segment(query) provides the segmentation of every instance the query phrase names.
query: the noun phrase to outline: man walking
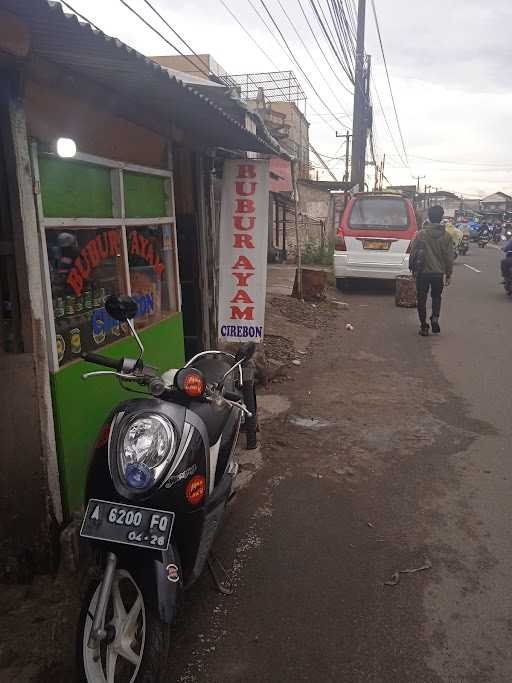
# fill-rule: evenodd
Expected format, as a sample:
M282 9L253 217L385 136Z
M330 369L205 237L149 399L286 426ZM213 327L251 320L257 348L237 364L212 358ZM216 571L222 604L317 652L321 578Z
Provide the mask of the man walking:
M452 239L441 223L444 213L442 206L434 206L429 208L428 219L416 236L412 244L409 266L416 280L417 292L417 308L421 327L419 333L423 336L428 336L430 327L427 322L427 301L429 290L431 290L432 306L431 325L433 333L440 333L439 319L441 307L441 300L444 284L449 285L453 267L454 251Z

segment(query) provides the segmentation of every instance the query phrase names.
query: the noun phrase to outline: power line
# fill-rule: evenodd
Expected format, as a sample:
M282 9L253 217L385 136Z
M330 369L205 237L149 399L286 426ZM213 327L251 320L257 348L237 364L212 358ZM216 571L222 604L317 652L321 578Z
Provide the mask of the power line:
M383 107L381 98L374 79L371 75L374 91L377 96L378 103L388 131L393 145L398 156L403 164L404 168L408 168L409 164L405 162L402 156L394 137L388 120L385 111Z
M195 70L197 70L207 78L209 78L209 73L204 71L192 60L178 48L173 44L149 22L145 19L124 0L118 0L123 5L131 12L151 30L156 34L173 49L177 52L193 66Z
M314 12L319 25L337 60L352 84L355 82L353 71L349 62L343 60L338 51L335 45L335 39L324 13L321 5L317 6L315 0L309 0L311 6Z
M91 21L81 14L74 9L73 7L63 0L60 0L61 4L63 5L80 18L84 21L89 24L95 29L101 32L102 32L100 28L97 26Z
M327 0L328 9L331 16L333 26L341 48L347 62L353 66L355 59L355 47L353 39L350 33L350 28L347 21L343 6L338 0Z
M196 53L193 49L181 35L177 32L155 8L148 0L144 0L145 3L160 19L173 33L187 48L193 55L199 59L201 63L205 66L209 73L209 66L201 56Z
M317 45L330 69L337 80L340 84L348 93L352 95L353 93L341 80L336 72L332 66L325 53L308 18L303 6L301 0L297 0L303 15L314 38Z
M280 68L257 41L251 35L237 16L233 13L224 0L220 0L220 1L224 7L244 32L252 41L260 51L279 72ZM272 36L283 53L288 57L284 49L270 27L254 5L250 3L254 11ZM320 113L317 109L310 104L310 108L318 117L326 117L330 115ZM328 121L323 121L324 125L328 126L333 132L336 132L336 128ZM287 94L284 92L284 100L287 101Z
M280 49L285 55L288 59L289 57L284 48L279 41L279 40L266 21L259 11L257 7L254 6L252 0L248 0L253 10L264 25ZM334 132L336 132L336 128L329 122L325 120L325 124ZM311 110L318 115L320 115L318 111L310 104ZM289 98L285 95L285 101ZM338 118L336 115L336 121Z
M295 56L282 32L272 14L269 10L264 0L260 0L260 2L278 32L290 55L292 59L299 69L315 94L329 112L335 116L331 109L319 93L307 74L302 68ZM341 126L347 129L349 128L336 117Z
M384 64L389 88L393 105L397 126L399 133L404 154L408 166L408 159L401 127L398 115L395 101L388 69L387 62L384 50L375 4L375 0L371 0L373 14L378 36L382 56Z
M315 67L321 76L324 82L327 86L333 97L339 105L343 111L348 117L348 114L345 110L342 104L333 91L332 88L328 82L320 69L317 65L315 59L299 33L282 3L281 0L277 0L279 5L289 22L298 38L309 56Z

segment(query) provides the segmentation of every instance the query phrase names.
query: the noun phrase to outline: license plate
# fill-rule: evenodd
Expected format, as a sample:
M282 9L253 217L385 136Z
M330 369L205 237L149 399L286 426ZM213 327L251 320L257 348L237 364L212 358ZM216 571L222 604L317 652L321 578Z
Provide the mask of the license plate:
M389 250L391 242L364 240L363 243L363 249L380 250Z
M173 512L167 512L159 510L128 505L107 501L91 499L88 504L80 533L83 537L157 550L167 550L169 545L175 516Z

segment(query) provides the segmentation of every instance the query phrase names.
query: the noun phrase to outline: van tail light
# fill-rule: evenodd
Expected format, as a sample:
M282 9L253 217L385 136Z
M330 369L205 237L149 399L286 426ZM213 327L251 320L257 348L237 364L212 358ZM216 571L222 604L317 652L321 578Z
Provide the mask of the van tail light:
M335 238L335 242L334 245L335 251L347 251L346 245L344 237L342 233L338 233Z

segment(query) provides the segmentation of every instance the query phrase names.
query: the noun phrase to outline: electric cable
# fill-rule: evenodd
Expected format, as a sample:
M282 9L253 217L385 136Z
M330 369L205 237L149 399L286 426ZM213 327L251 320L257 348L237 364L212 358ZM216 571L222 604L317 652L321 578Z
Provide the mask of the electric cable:
M354 74L349 64L344 61L340 55L334 42L336 42L326 18L321 5L317 6L315 0L309 0L311 6L315 14L318 23L338 62L352 84L355 82Z
M248 0L252 8L257 15L260 20L264 25L278 46L288 59L289 57L286 51L273 31L259 11L257 7L254 6L252 0ZM326 121L325 124L334 132L336 132L336 129L330 122ZM318 115L320 115L318 111L310 104L311 110ZM289 97L285 96L285 101L287 101ZM338 120L338 116L334 116L335 119ZM332 114L330 110L328 111Z
M195 70L197 70L209 80L209 73L203 70L192 60L171 42L159 31L149 22L143 17L126 2L126 0L119 0L119 2L127 8L131 12L151 30L156 34L166 43L174 50L177 52L193 66Z
M193 49L187 42L167 21L152 4L149 0L144 0L145 3L160 19L173 33L187 48L205 67L209 71L209 66L201 56L196 53Z
M68 3L63 0L60 0L61 4L63 5L80 18L84 21L89 24L95 29L103 33L99 27L94 24L94 23L78 12Z
M339 105L343 112L348 116L348 112L344 109L343 105L337 97L333 91L331 86L318 66L315 59L308 48L291 19L288 13L282 3L281 0L277 0L280 7L288 20L299 40L303 46L309 56L315 67L321 76L324 82L327 86L333 97ZM347 89L349 93L351 91Z
M303 15L312 34L318 47L322 54L325 60L333 74L341 86L351 95L353 95L353 91L344 84L332 66L323 49L311 24L302 4L301 0L297 0Z
M264 0L260 0L260 2L280 36L288 51L292 59L299 69L315 94L329 112L335 116L332 110L319 93L309 77L303 69L295 56L282 32L272 14L269 10ZM336 117L336 119L343 128L349 129L346 125Z
M380 47L385 69L388 84L393 105L397 126L399 133L402 146L407 164L409 165L406 148L398 115L390 78L385 54L382 40L381 33L375 6L375 0L371 0L373 14L378 36Z

